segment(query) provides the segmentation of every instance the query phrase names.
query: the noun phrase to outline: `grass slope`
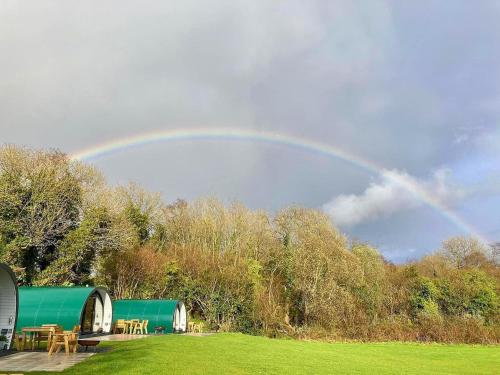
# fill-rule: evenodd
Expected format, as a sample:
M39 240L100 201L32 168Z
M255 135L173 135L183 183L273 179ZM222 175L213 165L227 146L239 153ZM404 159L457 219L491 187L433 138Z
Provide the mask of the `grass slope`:
M113 347L109 352L101 353L82 363L62 373L64 374L214 374L392 374L489 374L500 373L500 347L496 346L447 345L435 344L393 343L328 343L270 339L239 334L219 334L211 336L198 337L175 335L158 336L140 340L105 344Z

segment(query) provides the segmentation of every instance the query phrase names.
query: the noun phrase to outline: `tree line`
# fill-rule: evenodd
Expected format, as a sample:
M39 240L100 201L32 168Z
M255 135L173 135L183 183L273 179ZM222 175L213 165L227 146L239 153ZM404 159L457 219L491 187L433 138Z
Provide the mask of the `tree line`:
M72 160L57 150L36 150L8 145L0 148L0 260L13 267L21 285L105 285L115 298L176 298L184 300L192 317L205 320L213 329L275 336L289 336L301 338L378 340L410 340L483 343L500 341L499 289L500 285L499 246L486 246L474 238L456 237L444 241L441 248L419 260L396 265L384 259L377 249L368 244L350 240L336 228L325 214L317 210L294 206L271 215L265 211L251 210L239 203L225 204L213 197L190 202L179 200L166 204L157 194L146 191L136 184L110 186L99 171L89 165Z

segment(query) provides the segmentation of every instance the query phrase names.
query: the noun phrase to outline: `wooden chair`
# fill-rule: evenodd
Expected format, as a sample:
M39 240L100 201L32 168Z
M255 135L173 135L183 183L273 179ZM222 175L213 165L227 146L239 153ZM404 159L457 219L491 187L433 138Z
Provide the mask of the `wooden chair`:
M64 336L60 336L59 334L53 336L50 348L48 354L50 356L54 353L55 353L59 352L62 346L65 346L65 341Z
M23 336L18 334L19 333L15 333L14 336L13 341L15 345L17 351L23 351L24 349L25 344L23 338Z
M34 337L33 339L36 343L37 348L39 349L40 347L40 342L47 342L47 344L50 340L50 332L38 332Z
M144 334L144 331L147 335L147 330L148 320L142 320L144 321L135 323L135 327L134 328L133 333L136 334L140 333L141 335Z
M81 329L81 326L79 325L75 325L73 328L72 332L75 333L79 333Z
M138 322L135 322L135 327L133 331L134 334L143 333L143 328L142 324L144 324L140 321L136 321Z
M54 328L48 333L47 342L47 351L50 351L51 347L52 347L53 341L55 337L54 335L63 333L63 327L59 325L55 324L52 324L48 325L43 325L43 327L45 327Z
M193 333L194 332L202 333L204 328L204 323L200 322L202 323L195 324L194 327Z
M40 327L51 329L50 331L43 332L39 332L35 335L33 339L36 343L37 344L37 348L40 349L40 342L46 342L47 344L47 351L48 349L49 351L52 334L61 327L56 324L44 324Z
M143 331L142 322L134 322L133 324L132 333L135 334L141 333L142 335Z
M138 319L132 319L131 321L130 319L129 332L127 333L131 334L134 334L138 325L140 324Z
M118 319L115 324L114 326L113 333L120 333L117 331L121 330L121 333L126 333L127 328L127 324L126 324L124 319Z
M58 334L54 335L50 349L48 354L49 356L60 351L63 346L65 347L65 351L66 355L77 352L78 344L78 333L67 331L62 334Z

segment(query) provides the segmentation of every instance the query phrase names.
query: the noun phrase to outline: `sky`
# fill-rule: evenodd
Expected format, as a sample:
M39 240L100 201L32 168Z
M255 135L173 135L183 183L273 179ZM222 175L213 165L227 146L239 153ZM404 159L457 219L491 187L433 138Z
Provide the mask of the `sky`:
M388 259L399 262L417 258L439 248L441 241L452 235L478 235L489 241L500 241L500 15L499 1L293 1L69 1L47 1L25 2L0 0L0 142L40 148L57 148L70 154L104 143L148 133L199 129L228 129L279 134L339 148L380 167L371 171L323 154L281 144L239 139L192 139L144 144L88 159L103 171L112 185L134 181L162 194L166 201L214 196L228 202L236 200L271 213L293 204L324 210L349 237L376 245ZM398 178L409 181L467 223L466 230L395 182Z

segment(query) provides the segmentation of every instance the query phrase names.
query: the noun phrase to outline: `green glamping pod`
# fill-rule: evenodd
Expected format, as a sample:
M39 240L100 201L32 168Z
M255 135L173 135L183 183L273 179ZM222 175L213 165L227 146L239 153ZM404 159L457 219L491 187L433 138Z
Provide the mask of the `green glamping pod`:
M0 335L3 339L0 339L0 350L9 349L16 324L18 308L18 294L17 281L15 276L11 269L6 265L0 263Z
M113 319L115 322L119 319L131 320L130 319L148 320L148 329L149 333L154 332L156 327L164 327L164 333L186 332L187 326L187 315L185 306L183 302L176 300L115 300L113 303Z
M20 331L23 327L38 326L45 324L58 324L66 330L72 330L76 325L80 325L80 332L83 336L98 333L107 333L111 332L112 312L112 300L105 288L96 287L19 287L19 311L17 331Z

